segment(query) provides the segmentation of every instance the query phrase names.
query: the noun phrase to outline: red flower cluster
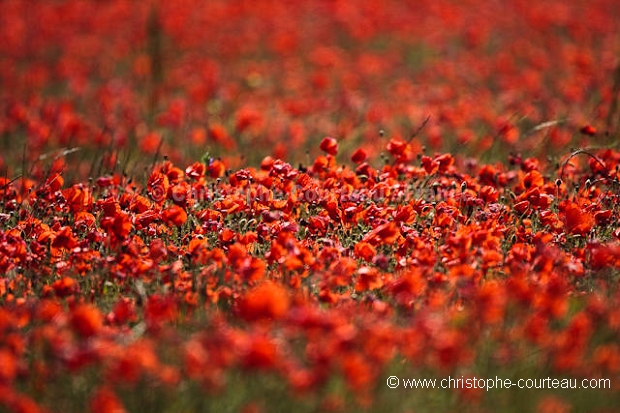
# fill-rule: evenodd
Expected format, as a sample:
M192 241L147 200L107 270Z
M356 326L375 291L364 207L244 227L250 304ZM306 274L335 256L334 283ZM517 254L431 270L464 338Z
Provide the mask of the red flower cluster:
M530 8L515 0L477 5L426 0L408 4L394 0L380 2L363 0L354 7L338 1L299 1L294 7L276 2L242 3L226 0L199 2L191 0L155 1L130 4L124 1L84 1L77 5L39 1L32 11L25 0L0 4L0 83L7 86L0 93L0 130L27 141L27 157L34 163L43 152L58 148L137 149L149 155L165 153L173 160L185 162L209 144L212 154L228 157L232 165L240 160L234 151L256 162L265 155L305 162L303 148L316 148L316 137L329 136L347 148L364 143L368 157L378 156L379 129L387 130L395 137L389 151L411 160L424 146L474 155L489 150L563 153L567 147L617 131L617 91L614 86L618 41L615 28L620 17L612 0L545 1ZM432 121L405 153L401 149L414 128L430 114ZM320 149L335 156L335 141L326 139ZM112 167L118 160L112 156L100 162Z
M0 411L213 411L223 399L230 411L271 411L274 402L320 411L407 405L414 410L421 403L407 403L402 393L385 393L385 378L391 374L465 377L484 374L515 378L527 374L611 379L614 389L587 394L540 394L517 407L553 411L617 408L620 373L620 208L620 151L599 148L618 138L620 71L617 59L619 9L612 0L544 0L533 5L516 0L497 2L303 0L291 5L276 1L188 0L129 2L123 0L66 2L13 0L0 2L0 230ZM471 409L494 410L515 400L462 389L450 396L430 397L450 410L470 404Z
M479 357L490 357L501 366L523 363L535 352L537 363L548 363L555 374L620 376L620 351L615 344L620 328L615 278L620 266L620 230L616 226L620 152L599 152L595 164L577 166L548 170L564 178L547 177L536 160L527 158L509 169L499 165L470 166L466 174L450 155L427 156L415 164L397 162L380 170L338 167L330 159L300 171L279 160L232 173L228 183L208 177L205 165L195 164L183 171L168 162L157 166L143 188L120 177L102 177L98 182L111 182L88 194L89 202L68 202L80 186L53 186L48 179L21 196L18 180L4 187L5 205L21 205L20 213L7 215L0 241L2 261L0 324L0 379L6 391L2 402L11 407L30 399L16 389L29 382L50 393L59 374L79 375L87 368L104 372L104 386L91 396L94 410L121 403L116 393L143 381L172 390L184 380L224 389L232 384L227 377L235 371L272 372L288 383L293 394L318 394L335 375L343 378L360 403L372 401L369 391L396 360L442 372L469 371ZM210 194L178 202L173 187L188 187L185 193ZM158 185L167 185L166 198L154 200Z

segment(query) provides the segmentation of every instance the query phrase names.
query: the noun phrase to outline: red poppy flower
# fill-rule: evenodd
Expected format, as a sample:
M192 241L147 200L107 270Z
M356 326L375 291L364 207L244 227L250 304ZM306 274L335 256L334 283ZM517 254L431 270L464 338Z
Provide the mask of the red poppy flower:
M74 212L85 211L89 209L93 201L91 191L79 185L75 185L63 191L63 194L73 213Z
M150 176L147 183L147 187L150 197L156 202L163 202L166 198L170 185L168 177L164 174L155 170Z
M122 325L130 321L134 321L137 319L137 315L135 311L135 304L131 300L127 298L123 298L118 301L114 306L112 311L108 318L117 325Z
M64 179L61 175L60 173L55 173L46 180L45 187L49 189L52 193L57 191L61 189L64 184Z
M163 323L174 321L178 316L178 308L175 296L169 295L164 296L158 295L153 295L148 298L144 315L144 317L149 327L156 329Z
M525 189L538 188L544 186L544 179L540 172L536 170L531 171L527 172L523 179L523 185Z
M358 278L355 287L356 292L360 292L373 290L381 288L383 285L383 281L380 273L376 268L364 267L360 267L357 272Z
M114 177L110 176L100 176L95 182L99 188L106 188L111 186L114 185Z
M139 143L141 152L149 154L154 154L160 146L162 141L162 137L158 134L154 132L152 132L142 137Z
M129 383L135 383L143 376L150 373L155 373L160 364L151 342L145 340L141 340L133 343L126 348L124 352L120 354L118 358L109 370L109 379L116 382L120 380Z
M381 244L382 243L387 245L392 244L397 240L400 235L400 231L398 227L395 222L391 221L384 224L379 225L365 236L363 240L373 245Z
M16 377L18 369L17 361L14 355L6 349L0 348L0 388L3 383L11 382Z
M173 205L163 211L162 211L161 215L163 220L170 225L173 225L178 227L184 224L187 220L187 214L183 208L177 205Z
M155 211L149 210L142 213L138 214L134 217L135 224L137 229L143 229L147 227L154 222L159 218L159 214Z
M73 309L71 313L71 325L77 333L83 337L89 337L96 334L101 330L103 318L101 314L97 308L89 304L80 304Z
M271 281L265 281L251 289L240 298L238 305L238 314L244 319L250 321L265 319L279 319L285 316L289 308L290 300L287 291L281 286Z
M610 223L613 212L612 210L600 210L602 211L598 211L594 214L594 218L595 220L597 225L604 226L608 225Z
M228 132L224 126L218 123L213 123L209 125L208 132L209 136L214 142L222 144L222 143L226 142L229 138Z
M77 244L77 240L73 234L71 227L65 226L60 229L57 233L52 243L52 247L57 248L65 248L69 249L74 248Z
M359 164L365 161L368 157L367 153L364 149L360 148L359 148L352 154L351 159L354 163Z
M399 223L410 224L415 220L416 213L411 205L406 205L399 208L397 212L394 216L394 221Z
M439 170L440 165L438 161L434 160L428 156L422 156L421 160L423 168L427 173L427 174L431 175L435 173Z
M348 385L355 391L366 391L373 381L374 377L374 371L376 371L366 359L360 353L346 354L342 358L342 369Z
M320 145L320 149L330 155L334 156L337 154L338 150L338 144L335 138L327 137L321 141Z
M151 209L152 205L152 204L148 199L143 196L139 195L135 195L133 198L129 207L129 210L133 212L139 213L143 213Z
M90 228L91 227L96 223L96 219L91 213L82 211L83 212L78 212L75 216L75 218L74 223L76 227L86 227Z
M572 234L578 234L584 236L590 232L594 225L594 219L591 214L585 211L575 203L568 203L565 201L559 207L561 216L568 232Z
M260 168L261 170L266 171L270 171L273 166L275 161L271 156L267 156L261 161Z
M215 178L219 178L223 176L226 170L226 168L223 162L219 160L213 160L207 168L207 171L210 177Z
M370 263L377 253L376 249L368 242L357 242L354 248L354 251L356 256L361 258Z
M407 146L407 143L397 138L393 138L387 143L386 148L394 157L398 157L403 154Z
M481 199L483 199L484 202L489 203L497 202L499 198L499 193L495 187L488 185L484 185L480 190L479 195Z
M191 197L191 189L190 185L186 182L181 182L170 186L168 193L168 199L170 199L177 205L182 207L186 206L192 202Z
M246 282L254 282L260 280L264 277L266 269L266 264L263 260L253 257L252 257L248 260L247 260L241 268L240 271L243 278Z
M185 174L192 179L196 180L200 178L205 175L206 168L204 164L200 162L196 162L190 166L186 167Z
M262 113L255 109L249 106L245 106L240 108L237 112L235 116L235 127L237 131L241 132L247 129L252 126L258 126L263 122L264 118Z
M517 203L513 206L514 210L520 214L522 214L526 212L530 206L530 202L526 200L522 201Z
M90 400L89 404L90 410L94 413L122 413L126 412L125 408L114 392L110 388L106 387L100 387L95 393Z
M119 211L115 215L111 216L106 216L101 220L100 225L104 230L110 234L114 234L118 239L124 239L128 236L132 229L132 222L129 214Z
M452 155L450 154L442 154L435 157L434 161L439 163L439 171L443 173L447 172L450 167L454 164L454 159Z
M201 127L195 127L190 131L190 135L189 135L191 143L195 146L198 147L204 146L207 140L207 132L205 128Z
M63 298L76 293L79 292L79 285L73 278L69 277L63 277L62 279L54 281L54 283L52 283L52 287L57 297Z
M243 365L246 369L259 369L263 370L268 369L276 365L278 358L277 349L273 341L266 337L262 336L252 336L247 338L248 341L246 350L242 361Z

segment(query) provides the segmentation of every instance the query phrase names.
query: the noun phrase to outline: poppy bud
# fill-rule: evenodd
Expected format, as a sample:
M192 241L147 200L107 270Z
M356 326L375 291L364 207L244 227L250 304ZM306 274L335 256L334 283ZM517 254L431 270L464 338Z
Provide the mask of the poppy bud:
M592 136L596 135L596 130L593 126L589 125L585 125L580 129L580 133L584 134L585 135Z

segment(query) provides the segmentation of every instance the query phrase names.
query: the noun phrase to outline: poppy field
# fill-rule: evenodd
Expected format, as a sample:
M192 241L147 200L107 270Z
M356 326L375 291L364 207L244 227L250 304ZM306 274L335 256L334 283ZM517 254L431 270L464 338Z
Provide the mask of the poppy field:
M213 0L128 1L3 0L0 9L0 412L438 412L620 412L620 10L614 0L473 1ZM414 379L442 381L461 379L453 388L406 388ZM504 380L528 385L497 388Z

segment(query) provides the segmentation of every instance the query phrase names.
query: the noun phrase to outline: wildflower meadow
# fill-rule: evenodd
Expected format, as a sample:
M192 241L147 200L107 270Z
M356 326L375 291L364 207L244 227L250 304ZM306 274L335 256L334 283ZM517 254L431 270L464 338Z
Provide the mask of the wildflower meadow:
M296 1L252 0L2 0L0 8L0 412L465 412L620 412L620 8L615 0L458 0L302 0Z

